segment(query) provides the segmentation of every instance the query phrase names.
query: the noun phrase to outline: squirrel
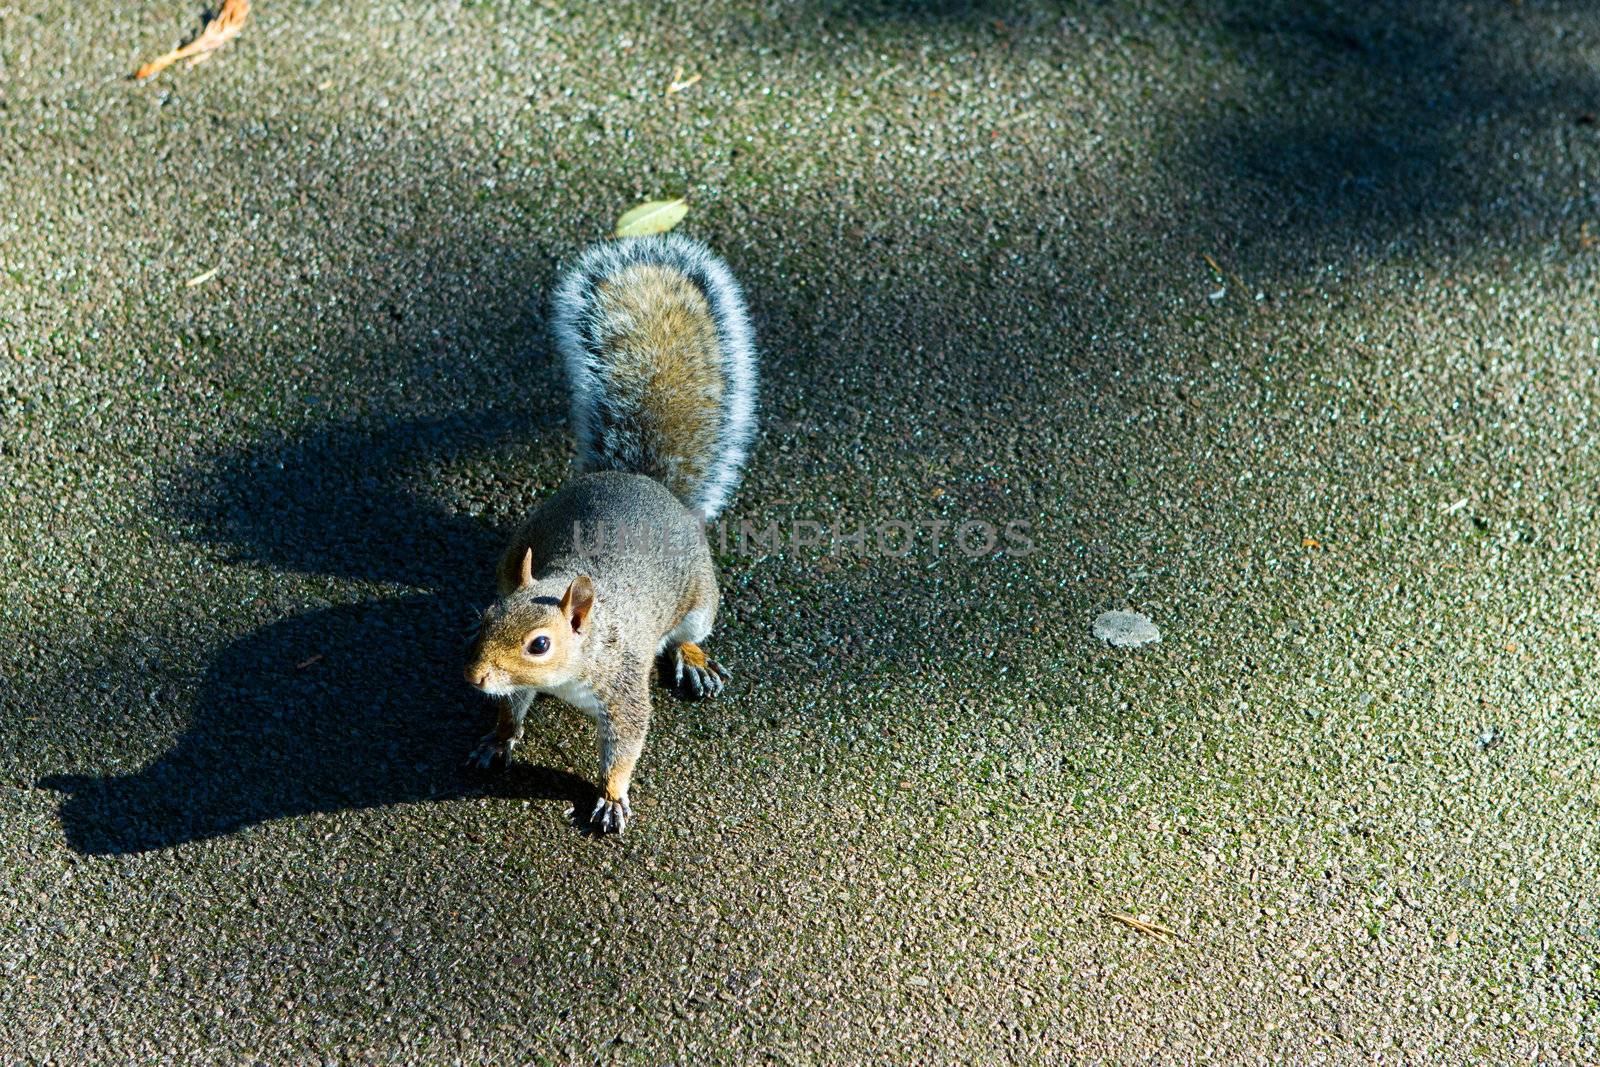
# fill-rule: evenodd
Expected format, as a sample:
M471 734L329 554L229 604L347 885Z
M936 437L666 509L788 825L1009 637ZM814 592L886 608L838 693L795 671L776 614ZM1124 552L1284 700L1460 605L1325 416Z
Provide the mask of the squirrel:
M525 715L537 694L549 694L591 716L597 725L601 787L590 821L600 833L622 832L633 815L628 790L652 717L649 688L653 665L687 698L715 697L731 675L701 647L714 625L720 594L704 525L722 510L736 486L755 430L756 359L745 300L727 265L703 244L680 235L619 239L592 246L563 274L554 290L550 322L568 376L580 474L534 511L513 537L497 567L498 600L484 611L470 648L466 680L500 702L496 728L482 740L467 762L484 769L505 765L522 736Z

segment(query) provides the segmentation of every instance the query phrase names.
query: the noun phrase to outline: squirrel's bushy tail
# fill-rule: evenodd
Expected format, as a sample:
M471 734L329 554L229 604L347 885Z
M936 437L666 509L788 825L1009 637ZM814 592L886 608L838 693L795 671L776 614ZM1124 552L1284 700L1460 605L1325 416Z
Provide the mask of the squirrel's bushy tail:
M736 485L755 426L756 370L751 331L742 294L725 263L701 243L680 235L612 240L589 248L562 277L553 295L552 322L555 339L568 371L581 466L586 470L619 470L653 476L708 520L721 511Z

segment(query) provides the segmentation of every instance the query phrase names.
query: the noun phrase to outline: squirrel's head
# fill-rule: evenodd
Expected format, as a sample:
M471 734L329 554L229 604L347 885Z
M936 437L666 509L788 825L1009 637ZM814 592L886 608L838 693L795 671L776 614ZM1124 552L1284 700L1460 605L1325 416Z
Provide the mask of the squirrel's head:
M468 682L489 695L504 696L525 687L552 688L581 676L584 646L590 634L590 616L595 603L594 584L586 575L574 578L560 597L541 592L531 575L531 551L524 557L521 587L488 608L472 643L465 675Z

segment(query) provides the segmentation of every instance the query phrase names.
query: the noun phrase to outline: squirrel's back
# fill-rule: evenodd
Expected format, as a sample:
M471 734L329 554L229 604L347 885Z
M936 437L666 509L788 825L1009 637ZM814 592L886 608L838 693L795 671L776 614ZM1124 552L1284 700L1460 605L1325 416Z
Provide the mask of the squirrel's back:
M756 371L749 322L742 295L727 266L704 245L680 235L615 240L589 248L564 275L554 292L552 330L568 371L581 466L587 471L614 470L647 475L659 481L690 508L709 520L723 508L737 483L755 425Z

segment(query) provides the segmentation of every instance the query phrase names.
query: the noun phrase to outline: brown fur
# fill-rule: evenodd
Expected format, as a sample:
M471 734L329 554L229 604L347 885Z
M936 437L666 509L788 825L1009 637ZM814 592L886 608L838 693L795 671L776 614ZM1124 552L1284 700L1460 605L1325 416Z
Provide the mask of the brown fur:
M658 478L681 495L705 477L709 458L715 456L724 384L714 320L704 294L680 272L657 265L632 265L596 287L596 304L610 330L599 339L608 356L604 372L611 397L643 423L634 437L671 446L672 452L643 458L651 468L640 472Z

